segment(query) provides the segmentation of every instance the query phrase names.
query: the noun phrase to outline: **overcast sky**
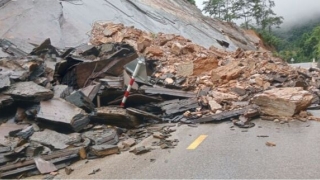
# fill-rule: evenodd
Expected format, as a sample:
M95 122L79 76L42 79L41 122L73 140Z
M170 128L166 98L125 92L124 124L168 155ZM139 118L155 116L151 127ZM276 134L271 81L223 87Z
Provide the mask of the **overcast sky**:
M311 18L320 17L320 0L274 0L276 6L274 10L277 14L278 15L283 16L285 20L285 24L289 25L290 24L301 23L301 22L310 20ZM202 6L204 0L195 0L198 7L201 9L203 8L203 4Z

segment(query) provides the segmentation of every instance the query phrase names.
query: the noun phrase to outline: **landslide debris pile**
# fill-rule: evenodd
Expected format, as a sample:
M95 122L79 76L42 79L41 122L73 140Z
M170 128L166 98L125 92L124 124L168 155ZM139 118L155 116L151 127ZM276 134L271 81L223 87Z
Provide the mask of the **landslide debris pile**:
M157 34L147 33L132 27L126 27L121 24L103 23L95 23L92 32L91 46L86 44L63 50L55 48L48 39L38 46L24 43L24 46L5 39L0 41L0 48L11 56L0 60L0 144L0 177L16 177L21 174L25 175L46 174L66 167L75 160L96 158L129 150L135 154L145 153L155 148L172 148L178 144L178 140L169 138L174 129L169 126L158 124L163 122L192 124L197 123L231 120L239 127L252 127L251 119L260 116L264 119L274 119L289 120L296 117L301 120L316 119L305 111L309 107L317 108L319 103L319 70L312 68L308 70L293 68L268 52L243 51L239 49L232 54L212 47L207 49L193 43L189 40L173 34ZM139 60L144 60L144 64L133 85L124 107L119 106L130 82L130 78ZM151 135L155 138L154 147L139 146L139 142Z
M281 59L273 56L271 52L261 51L244 51L240 49L233 53L229 53L214 47L207 49L201 46L194 44L189 40L177 35L160 33L156 34L144 32L133 27L126 27L121 24L105 23L96 23L92 31L91 43L97 45L109 42L124 42L129 44L135 48L139 54L146 57L150 60L158 60L156 71L152 76L160 86L171 88L179 87L186 90L187 89L197 93L197 101L201 105L202 113L196 113L200 116L207 114L216 114L222 111L232 110L247 105L252 98L251 104L259 104L263 115L287 119L306 109L311 104L315 105L319 104L319 81L318 77L319 73L318 69L312 68L308 70L293 68ZM252 99L255 95L264 92L268 99L282 99L278 101L272 101L279 104L274 104L274 110L279 112L270 113L266 113L261 104L259 96ZM289 107L294 109L292 114L283 116L280 111L287 111L287 103L293 103L296 107ZM209 111L203 111L204 107L208 107ZM284 106L278 110L277 106ZM316 119L314 116L309 118ZM307 116L303 115L303 119Z

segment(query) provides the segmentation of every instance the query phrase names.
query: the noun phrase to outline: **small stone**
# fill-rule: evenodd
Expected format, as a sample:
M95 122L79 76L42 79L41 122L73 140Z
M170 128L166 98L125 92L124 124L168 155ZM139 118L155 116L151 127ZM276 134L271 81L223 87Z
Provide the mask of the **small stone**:
M207 97L208 103L212 111L216 111L222 109L222 106L216 101L211 97Z
M171 53L172 53L176 55L180 55L181 54L182 46L180 43L174 43L171 48Z
M166 78L165 81L167 84L173 84L174 82L175 81L171 78Z
M161 56L163 55L163 51L160 47L156 46L149 46L151 47L147 47L145 51L146 56L147 55L156 56Z
M183 115L184 117L188 117L192 114L191 113L190 111L186 111Z
M135 139L131 138L130 138L126 140L121 143L126 147L131 147L136 144L136 143Z
M65 170L66 174L69 175L75 170L70 167L66 167Z
M164 135L162 133L158 132L154 132L153 135L154 138L163 139L164 139Z
M266 142L266 145L270 147L275 147L277 145L275 143L271 142Z
M150 152L151 149L149 148L144 147L146 146L139 146L141 147L136 147L135 149L128 151L135 154L136 155L144 154L145 153Z
M275 120L273 121L277 123L281 121L279 119L275 119Z

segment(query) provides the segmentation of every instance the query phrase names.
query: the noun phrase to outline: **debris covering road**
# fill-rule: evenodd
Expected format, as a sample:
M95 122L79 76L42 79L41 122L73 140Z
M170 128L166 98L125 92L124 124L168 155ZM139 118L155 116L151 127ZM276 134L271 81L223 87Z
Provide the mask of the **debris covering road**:
M320 158L318 154L319 145L318 140L318 131L320 123L311 121L306 123L298 121L281 124L268 121L257 120L254 128L248 129L248 132L240 132L243 130L236 127L234 131L230 130L232 123L207 124L202 124L195 128L184 125L178 127L172 138L180 139L179 145L176 148L167 150L155 149L148 153L138 156L128 152L113 156L108 156L102 159L86 162L86 160L80 161L71 166L74 170L72 174L66 175L63 169L59 173L55 179L84 179L88 178L97 179L183 179L208 179L212 178L223 179L254 179L258 176L265 179L292 178L310 179L319 177L318 164ZM201 135L209 135L195 150L187 150L186 148ZM139 145L149 146L155 139L150 137ZM276 143L276 147L269 147L264 144L268 141ZM87 175L99 167L101 171L93 175ZM42 178L42 176L36 176L29 179ZM269 136L264 138L256 137L260 135Z
M155 37L148 33L118 24L96 23L92 31L92 44L64 50L53 47L49 38L35 48L28 55L16 57L14 52L10 57L0 59L1 74L3 83L1 94L1 114L5 114L2 127L10 126L14 129L2 133L1 144L4 148L11 147L2 156L0 169L3 177L17 176L25 172L29 175L50 171L37 168L32 158L41 154L41 162L48 164L48 169L60 169L68 166L77 159L93 159L130 150L134 154L138 155L150 152L153 148L141 146L133 148L125 142L133 138L137 144L150 136L161 140L152 144L166 150L178 146L179 139L168 139L173 131L169 126L151 130L149 124L169 122L192 124L233 120L235 125L242 128L251 128L256 125L249 121L260 116L264 119L279 120L284 123L294 119L305 120L319 120L306 111L310 105L317 106L319 102L317 87L318 70L313 68L309 70L294 68L267 52L244 51L239 49L233 54L213 48L206 49L180 36L161 34ZM125 78L133 73L136 60L139 56L144 58L143 67L137 74L135 86L128 95L124 88L129 85ZM193 64L193 66L185 66L189 73L179 73L181 66L186 63ZM124 94L128 100L123 108L119 106ZM204 65L210 60L212 67L208 70ZM272 142L266 144L273 146ZM49 66L49 62L55 66Z
M295 120L307 121L319 119L306 110L319 108L320 69L315 68L305 69L292 67L282 60L273 56L271 52L262 50L256 51L238 48L232 52L213 46L205 48L180 35L147 32L136 28L114 23L96 22L92 28L90 42L69 48L58 48L53 45L50 38L45 39L41 44L37 44L0 38L0 48L7 56L0 59L0 178L15 178L40 174L57 175L57 170L64 169L72 176L70 165L79 160L93 160L114 154L129 153L141 157L154 151L169 151L179 147L180 139L172 137L179 127L187 124L191 128L198 127L198 123L231 122L233 127L246 128L243 133L250 133L250 128L259 128L252 120L259 118L276 122L283 125ZM104 171L103 167L97 167L87 174L92 177ZM277 149L281 144L265 139L265 145ZM144 140L154 140L149 146L143 145ZM119 105L125 95L124 107ZM139 71L135 71L138 62L141 67ZM262 133L261 137L270 137ZM131 92L125 90L132 87Z

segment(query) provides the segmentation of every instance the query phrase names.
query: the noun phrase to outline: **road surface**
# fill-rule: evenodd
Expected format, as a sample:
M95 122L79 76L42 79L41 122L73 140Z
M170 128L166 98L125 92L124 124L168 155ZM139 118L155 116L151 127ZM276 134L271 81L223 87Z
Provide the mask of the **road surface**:
M317 65L317 63L313 63L307 62L309 63L301 63L289 64L294 67L298 67L307 68L307 69L312 67L316 67Z
M320 178L320 137L320 122L306 122L294 121L284 124L260 120L254 120L256 126L250 129L241 129L237 127L229 128L233 126L230 122L226 122L217 124L202 124L197 127L191 127L184 125L178 127L172 138L178 138L180 142L176 148L168 150L156 149L146 154L138 156L128 152L124 152L118 155L112 155L101 159L93 160L87 163L80 161L70 166L75 169L73 173L69 175L65 174L64 170L60 171L56 179L105 179L109 178L114 179L142 179L191 178L203 179L206 178L214 179L235 178L247 179L250 178L305 178ZM203 141L198 141L198 146L195 145L192 150L186 149L202 135L205 135ZM138 145L150 145L155 139L150 137ZM267 141L275 143L276 147L269 147L265 144ZM95 174L89 175L89 173L98 168L102 170ZM259 136L269 136L267 137L257 137ZM44 178L40 176L37 178Z

